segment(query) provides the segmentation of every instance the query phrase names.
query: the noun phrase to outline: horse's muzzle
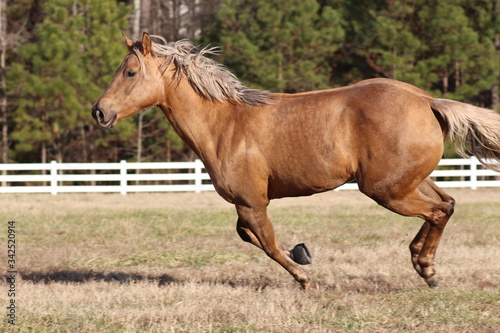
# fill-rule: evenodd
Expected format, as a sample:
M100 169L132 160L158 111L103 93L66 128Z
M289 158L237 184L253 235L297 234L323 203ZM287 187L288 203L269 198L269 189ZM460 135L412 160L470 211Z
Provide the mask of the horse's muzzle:
M118 114L113 114L113 116L109 118L106 118L106 116L104 112L98 108L98 107L97 103L92 109L92 116L96 122L100 127L107 128L107 129L113 127L116 121L117 115Z

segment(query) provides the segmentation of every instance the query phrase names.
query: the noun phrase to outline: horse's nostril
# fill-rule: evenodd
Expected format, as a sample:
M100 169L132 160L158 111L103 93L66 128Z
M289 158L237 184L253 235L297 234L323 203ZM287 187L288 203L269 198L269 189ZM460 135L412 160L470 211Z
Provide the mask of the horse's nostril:
M104 114L99 108L95 107L92 110L92 115L95 120L99 122L102 122L104 119Z
M96 111L98 119L100 120L104 120L104 113L100 110L99 109Z

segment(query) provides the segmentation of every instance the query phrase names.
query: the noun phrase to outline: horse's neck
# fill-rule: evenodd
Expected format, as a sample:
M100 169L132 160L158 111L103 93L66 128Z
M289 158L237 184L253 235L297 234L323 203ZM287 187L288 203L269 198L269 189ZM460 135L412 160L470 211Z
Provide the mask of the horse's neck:
M188 94L176 95L169 98L168 105L162 107L163 111L179 136L205 163L209 163L216 158L219 143L221 142L220 138L224 133L223 129L227 126L231 126L234 119L232 109L235 107L229 103L212 102L204 100L193 92Z

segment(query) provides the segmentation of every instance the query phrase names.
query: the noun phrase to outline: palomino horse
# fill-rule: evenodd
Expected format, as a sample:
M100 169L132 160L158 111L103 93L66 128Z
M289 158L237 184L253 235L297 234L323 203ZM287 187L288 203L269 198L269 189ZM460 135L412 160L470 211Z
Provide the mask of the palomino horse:
M478 157L486 166L498 170L500 158L500 115L493 111L446 99L434 99L424 91L411 85L390 79L372 79L342 88L293 94L277 94L247 88L224 67L204 55L214 53L213 49L198 50L187 40L169 43L159 36L150 36L145 33L140 41L134 42L124 36L130 54L125 58L111 84L93 108L92 114L98 125L105 128L111 128L121 119L134 114L149 106L159 106L178 134L203 162L219 195L237 207L237 232L242 239L258 247L287 270L305 288L317 287L299 265L309 263L308 250L300 243L293 251L279 247L267 210L270 199L292 196L304 196L333 189L349 181L356 180L361 191L379 204L398 214L423 218L425 222L410 246L412 265L431 288L437 284L434 262L436 250L444 228L454 210L455 200L435 185L429 177L443 155L443 142L447 137L454 141L462 155L467 150Z

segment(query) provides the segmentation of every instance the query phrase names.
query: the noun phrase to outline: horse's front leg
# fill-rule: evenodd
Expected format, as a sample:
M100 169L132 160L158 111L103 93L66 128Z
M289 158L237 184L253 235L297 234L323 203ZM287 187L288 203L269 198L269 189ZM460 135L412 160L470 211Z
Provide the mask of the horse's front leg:
M296 263L290 257L290 251L282 250L278 244L271 221L268 216L266 207L249 207L241 205L236 205L237 212L239 217L237 230L242 239L251 243L262 249L267 255L277 262L289 272L301 285L305 289L312 289L318 287L310 279L307 273Z
M246 225L244 221L242 219L238 218L236 229L238 234L243 241L248 242L252 244L262 250L263 250L262 246L259 241L253 233ZM285 246L281 245L280 247L283 253L287 256L293 259L292 255L292 251L290 250Z

